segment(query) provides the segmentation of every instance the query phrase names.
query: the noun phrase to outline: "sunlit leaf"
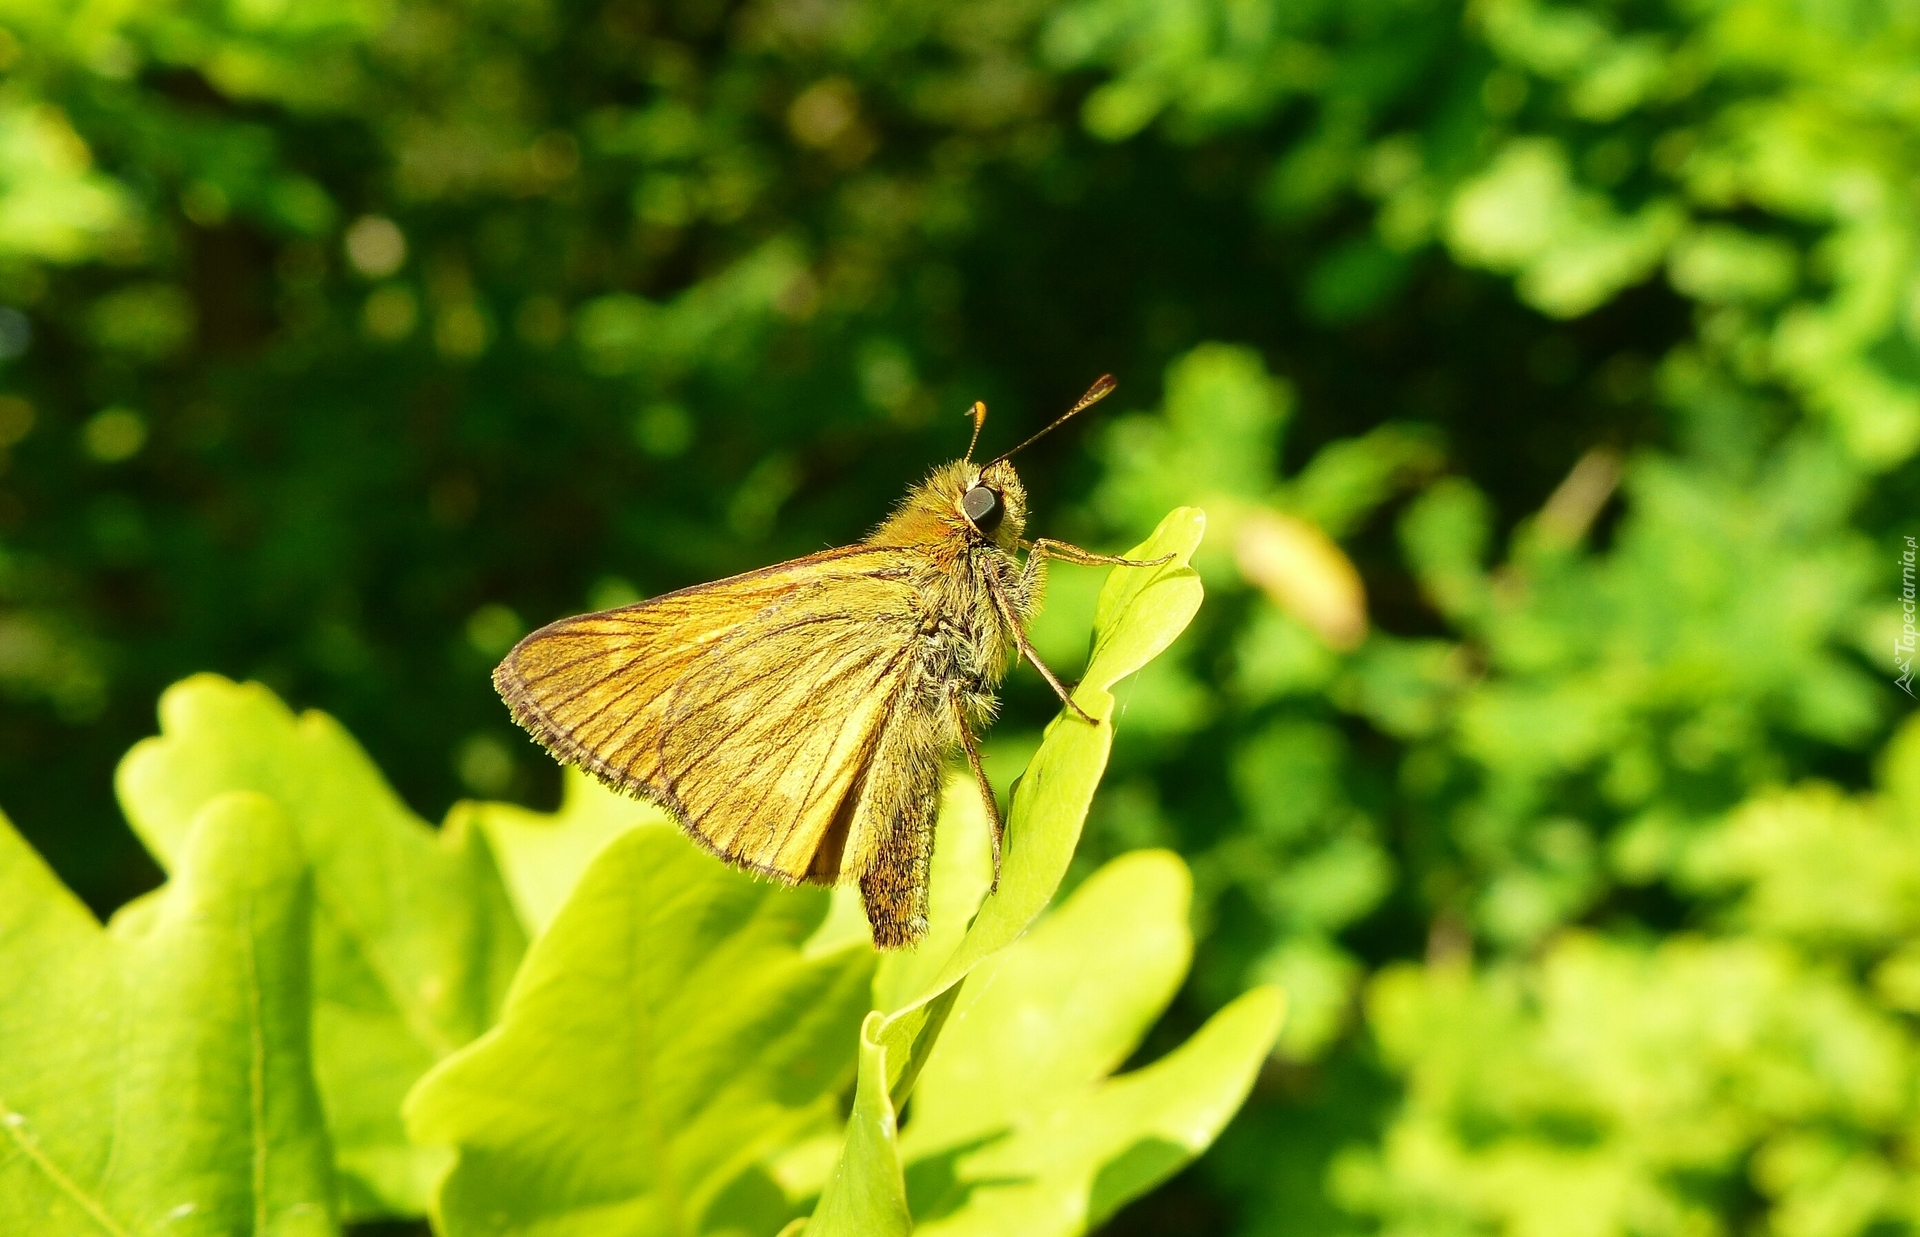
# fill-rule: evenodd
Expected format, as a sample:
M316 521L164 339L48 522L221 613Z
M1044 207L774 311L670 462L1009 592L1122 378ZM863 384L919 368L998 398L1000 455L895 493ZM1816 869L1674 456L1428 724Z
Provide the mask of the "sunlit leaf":
M698 1231L709 1208L740 1173L811 1125L816 1101L843 1086L853 1074L858 1024L867 1001L874 954L857 946L811 958L802 947L828 910L826 891L772 886L717 863L669 829L626 830L602 849L522 966L497 1027L424 1077L407 1102L408 1129L421 1144L457 1148L458 1159L441 1192L437 1210L444 1233L677 1234Z
M252 790L280 805L312 867L315 893L313 984L315 1065L342 1176L343 1208L349 1214L421 1214L446 1163L445 1154L409 1144L399 1118L399 1103L419 1075L491 1024L525 943L484 840L458 824L437 833L407 810L349 734L323 713L293 714L266 689L203 674L176 685L161 698L161 735L136 745L119 768L117 787L128 820L164 867L175 867L200 807L230 790Z
M876 1010L868 1015L861 1029L858 1079L853 1111L848 1120L844 1147L818 1207L802 1231L810 1233L854 1233L880 1237L910 1233L913 1227L896 1145L898 1134L894 1106L889 1097L887 1046L876 1036L885 1016Z
M172 879L103 930L4 821L0 821L0 1230L38 1237L128 1237L146 1233L315 1237L334 1232L332 1162L310 1057L309 938L312 891L295 834L275 803L252 793L221 794L194 815L174 838Z
M541 813L509 803L467 802L456 805L449 817L448 829L474 828L484 835L494 854L513 906L529 936L544 931L593 858L614 838L632 826L672 824L669 816L660 807L615 793L588 774L572 768L563 771L563 799L558 813Z

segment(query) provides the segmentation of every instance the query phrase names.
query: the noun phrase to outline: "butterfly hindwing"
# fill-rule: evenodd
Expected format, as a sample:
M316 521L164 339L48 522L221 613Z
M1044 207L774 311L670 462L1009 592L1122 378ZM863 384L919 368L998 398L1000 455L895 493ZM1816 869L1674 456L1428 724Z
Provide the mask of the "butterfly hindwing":
M779 879L831 881L842 876L842 858L863 865L878 839L847 836L867 771L896 710L906 706L916 631L916 594L899 550L855 547L822 553L624 607L552 623L522 640L495 671L495 682L520 722L562 760L586 769L614 788L661 803L702 844L728 860Z

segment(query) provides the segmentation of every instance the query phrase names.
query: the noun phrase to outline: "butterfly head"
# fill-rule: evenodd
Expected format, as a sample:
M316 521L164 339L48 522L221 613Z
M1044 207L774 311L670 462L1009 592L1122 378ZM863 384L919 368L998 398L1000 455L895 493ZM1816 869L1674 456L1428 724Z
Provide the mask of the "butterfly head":
M923 483L913 487L885 522L868 538L870 544L895 546L996 547L1007 550L1016 549L1027 519L1026 492L1012 466L1002 460L984 465L960 459L936 468Z
M997 460L984 466L964 464L959 474L953 509L968 532L1009 551L1017 545L1026 523L1026 493L1012 465L1005 460Z
M977 400L967 412L975 427L965 457L947 470L936 490L951 490L952 516L969 541L983 541L1011 551L1017 547L1026 521L1026 493L1008 459L1109 394L1116 385L1111 375L1102 375L1066 413L1013 448L981 466L971 462L987 412L985 403Z
M1101 377L1066 413L1015 447L981 465L971 459L987 414L984 402L976 401L967 412L975 427L965 457L935 470L925 483L915 488L868 540L874 545L990 545L1009 552L1018 548L1027 518L1026 494L1009 458L1109 394L1116 386L1111 375Z

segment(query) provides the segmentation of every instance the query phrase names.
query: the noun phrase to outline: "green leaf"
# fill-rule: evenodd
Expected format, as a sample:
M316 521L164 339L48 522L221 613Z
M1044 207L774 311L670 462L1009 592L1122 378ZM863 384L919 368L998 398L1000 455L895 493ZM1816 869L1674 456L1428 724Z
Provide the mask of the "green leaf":
M0 819L0 1231L48 1237L130 1237L135 1233L320 1235L333 1232L331 1156L310 1063L309 944L311 890L296 838L278 807L258 795L230 794L210 802L179 832L172 880L103 930L4 821Z
M1128 1056L1176 991L1192 956L1187 920L1192 884L1182 861L1166 851L1140 851L1107 863L1016 945L975 968L914 1094L911 1128L902 1149L909 1159L921 1158L1003 1132L1031 1113L1048 1111L1108 1074Z
M631 827L672 823L662 808L615 793L587 773L572 768L564 769L562 803L558 813L540 813L513 804L493 802L464 802L456 805L448 818L448 829L477 828L491 846L516 913L529 936L544 932L594 857L610 841Z
M825 890L772 887L715 862L673 831L639 827L605 845L547 930L530 948L496 1028L424 1077L406 1102L408 1128L419 1142L457 1147L458 1159L437 1200L443 1233L672 1234L700 1232L710 1206L736 1178L814 1122L816 1104L844 1085L854 1065L853 1047L872 975L872 951L852 948L810 957L803 946L829 909Z
M970 974L921 1074L904 1134L894 1135L894 1105L882 1102L889 1068L883 1014L873 1012L862 1029L861 1081L842 1159L807 1230L813 1234L1077 1234L1087 1231L1204 1151L1243 1101L1280 1028L1285 1004L1277 988L1259 988L1227 1006L1176 1052L1145 1068L1115 1079L1107 1075L1133 1052L1180 985L1192 951L1187 919L1191 885L1184 863L1170 852L1147 851L1108 863L1021 940L982 963ZM901 1182L912 1204L911 1217L897 1199Z
M815 1233L905 1234L912 1230L904 1179L895 1149L898 1133L893 1102L889 1099L887 1049L877 1036L885 1016L876 1010L868 1015L860 1031L858 1080L853 1111L848 1122L844 1149L819 1205L803 1230Z
M1005 1139L954 1161L951 1171L973 1189L961 1209L918 1225L915 1231L926 1236L1020 1232L1031 1237L1081 1234L1105 1222L1121 1206L1162 1182L1208 1147L1245 1100L1259 1067L1275 1041L1284 1013L1284 999L1278 988L1262 987L1246 993L1218 1012L1187 1043L1152 1065L1113 1080L1080 1101L1034 1119Z
M313 960L315 1067L335 1146L344 1212L349 1216L422 1213L447 1162L444 1154L408 1144L398 1111L407 1090L428 1068L491 1025L525 944L485 841L455 820L438 834L408 810L346 731L323 713L295 716L265 688L202 674L171 687L160 700L161 736L138 743L121 764L116 783L126 817L156 858L171 871L184 851L191 823L204 804L232 790L249 790L268 796L284 811L312 868L315 893Z
M1105 866L1023 940L975 970L921 1077L901 1147L919 1234L1079 1234L1204 1151L1239 1106L1277 1036L1284 1005L1277 988L1259 988L1223 1010L1183 1047L1150 1067L1112 1080L1106 1076L1132 1052L1181 984L1192 950L1187 920L1191 883L1182 860L1167 851L1130 854Z
M1149 539L1126 554L1133 559L1172 558L1157 566L1114 569L1097 605L1094 649L1085 678L1073 694L1076 702L1098 721L1091 724L1065 711L1049 726L1041 746L1015 790L1006 833L1000 890L985 900L963 936L937 967L916 962L901 969L929 976L913 996L903 984L890 984L891 1013L863 1027L864 1042L877 1046L862 1067L887 1069L889 1123L909 1090L957 995L954 988L978 965L1016 940L1054 895L1070 861L1111 746L1114 685L1165 649L1190 621L1201 600L1201 583L1188 563L1204 532L1205 514L1191 507L1170 512ZM809 1227L816 1237L841 1233L889 1233L906 1229L863 1229L846 1226L859 1209L855 1199L885 1193L901 1172L897 1140L889 1137L848 1140Z

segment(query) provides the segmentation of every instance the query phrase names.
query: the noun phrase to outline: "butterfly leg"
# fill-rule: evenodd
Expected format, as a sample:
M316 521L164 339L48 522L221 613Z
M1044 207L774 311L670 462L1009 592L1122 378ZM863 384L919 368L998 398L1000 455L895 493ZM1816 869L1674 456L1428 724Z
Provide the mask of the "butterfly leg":
M989 823L992 866L992 882L989 889L989 894L997 892L1001 872L1004 825L991 784L984 771L977 747L957 691L950 690L948 696L952 717L986 809Z
M1074 701L1069 690L1040 658L1031 646L1013 609L998 587L990 584L989 590L1019 652L1041 675L1053 689L1065 705L1086 722L1097 725L1098 721Z
M1047 538L1040 538L1029 545L1030 554L1080 565L1109 565L1138 567L1157 566L1172 561L1175 555L1170 553L1151 560L1138 560L1117 556L1097 554L1073 545Z
M1040 658L1032 648L1023 631L1014 627L1016 643L1021 653L1043 677L1060 698L1064 705L1086 722L1097 725L1098 721L1074 700L1070 691Z

